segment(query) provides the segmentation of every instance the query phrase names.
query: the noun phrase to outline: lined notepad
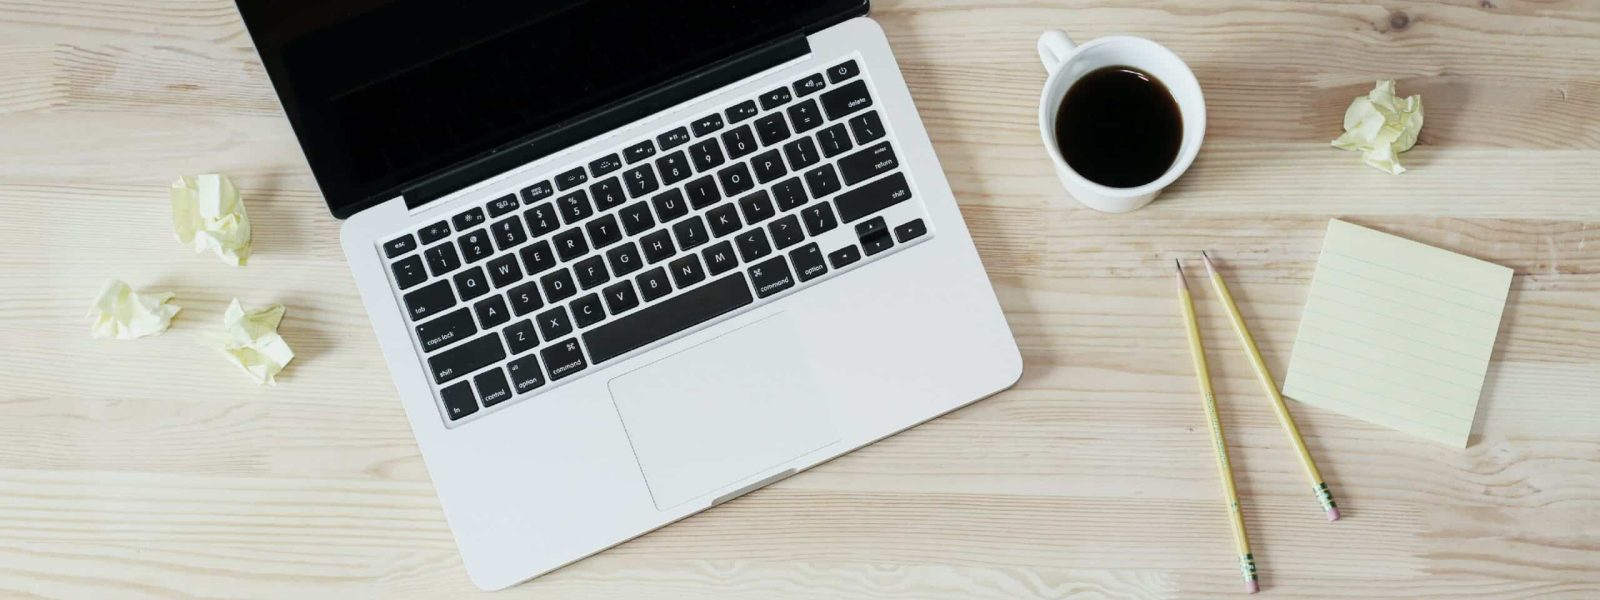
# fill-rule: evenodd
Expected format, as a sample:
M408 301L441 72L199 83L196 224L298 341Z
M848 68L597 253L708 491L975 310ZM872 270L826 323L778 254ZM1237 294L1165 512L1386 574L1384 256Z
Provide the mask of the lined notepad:
M1511 269L1333 219L1329 225L1296 340L1283 392L1292 399L1458 447L1466 446L1512 278Z

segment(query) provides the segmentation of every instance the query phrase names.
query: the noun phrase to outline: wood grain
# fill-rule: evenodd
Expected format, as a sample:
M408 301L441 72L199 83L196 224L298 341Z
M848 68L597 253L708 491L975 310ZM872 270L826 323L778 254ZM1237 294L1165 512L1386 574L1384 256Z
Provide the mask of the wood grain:
M1026 358L1026 374L1015 389L502 594L513 598L1233 598L1237 579L1166 269L1205 248L1221 259L1270 364L1282 376L1327 218L1335 216L1509 266L1517 272L1469 449L1453 450L1310 407L1292 406L1347 515L1337 525L1323 522L1224 317L1204 286L1194 287L1267 596L1293 598L1600 598L1600 4L1591 0L1211 1L886 0L875 3ZM0 598L440 598L472 594L336 243L338 223L329 216L232 4L221 0L0 0ZM1119 32L1147 36L1170 46L1192 64L1207 94L1211 126L1204 151L1187 176L1156 204L1130 215L1103 215L1080 208L1062 193L1041 150L1034 115L1041 80L1032 42L1042 27L1064 27L1081 41ZM230 270L171 241L164 186L176 173L229 172L246 194L259 241L250 268ZM1329 147L1346 103L1382 76L1425 98L1429 120L1404 176L1388 177ZM198 341L232 298L289 305L283 333L300 355L277 388L257 388ZM184 310L167 336L125 343L91 341L81 312L103 279L177 292Z

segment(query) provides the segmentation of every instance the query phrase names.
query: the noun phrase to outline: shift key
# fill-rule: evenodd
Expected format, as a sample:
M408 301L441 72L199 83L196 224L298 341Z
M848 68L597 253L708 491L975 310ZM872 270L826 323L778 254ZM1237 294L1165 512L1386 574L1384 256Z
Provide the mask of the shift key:
M912 198L912 194L904 174L898 172L891 175L839 195L835 201L841 222L850 223Z
M491 333L479 337L455 348L440 353L429 358L428 363L436 384L442 384L464 376L504 359L506 355L497 333Z

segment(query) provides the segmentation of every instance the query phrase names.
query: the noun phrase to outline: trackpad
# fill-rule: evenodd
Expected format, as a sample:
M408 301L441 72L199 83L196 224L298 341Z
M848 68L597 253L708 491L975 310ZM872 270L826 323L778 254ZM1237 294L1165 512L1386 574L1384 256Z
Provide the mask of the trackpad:
M662 511L744 480L756 481L777 466L838 440L819 386L815 380L803 338L786 313L755 323L609 381L609 389L657 508Z

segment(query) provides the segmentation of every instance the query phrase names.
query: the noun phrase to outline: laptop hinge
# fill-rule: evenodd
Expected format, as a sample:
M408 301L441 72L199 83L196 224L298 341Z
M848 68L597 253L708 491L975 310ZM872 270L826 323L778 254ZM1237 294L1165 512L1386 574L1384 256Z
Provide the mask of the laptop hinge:
M501 147L480 158L459 165L405 188L402 193L408 208L414 209L488 179L687 101L811 53L804 32L795 32L688 74L597 111L547 129Z

